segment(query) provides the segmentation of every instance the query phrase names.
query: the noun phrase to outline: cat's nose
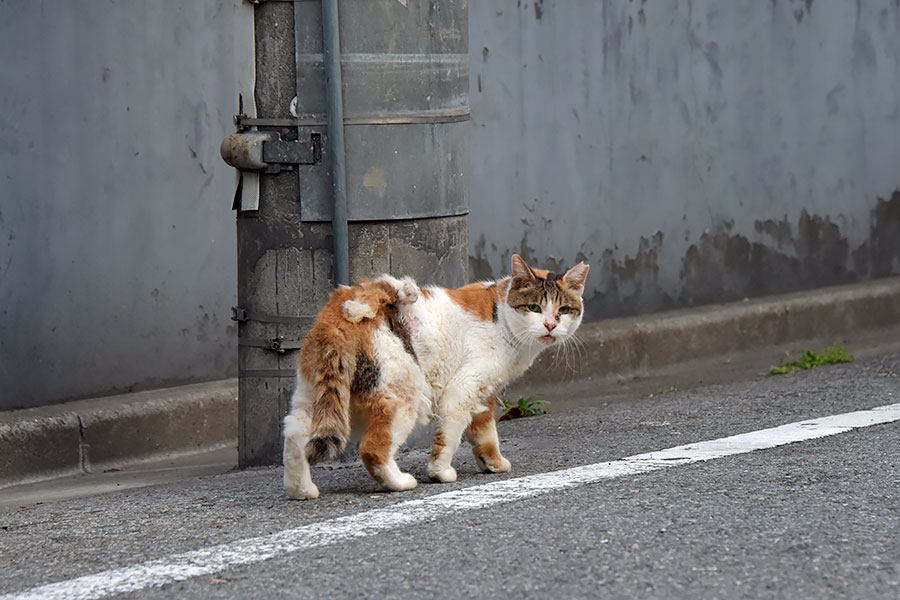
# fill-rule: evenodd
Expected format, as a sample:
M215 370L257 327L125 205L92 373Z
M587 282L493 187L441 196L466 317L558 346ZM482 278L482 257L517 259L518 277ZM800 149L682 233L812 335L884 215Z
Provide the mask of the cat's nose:
M552 322L545 322L544 324L548 331L549 332L551 332L556 328L557 324Z

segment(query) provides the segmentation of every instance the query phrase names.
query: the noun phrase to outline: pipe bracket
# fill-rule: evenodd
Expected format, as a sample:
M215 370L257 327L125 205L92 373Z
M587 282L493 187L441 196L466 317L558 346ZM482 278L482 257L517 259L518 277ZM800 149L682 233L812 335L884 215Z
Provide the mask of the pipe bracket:
M221 154L226 163L242 171L250 171L266 173L277 173L283 170L292 170L297 164L312 165L321 161L322 149L321 133L311 133L309 140L285 141L275 132L243 131L226 136L222 142L220 149Z

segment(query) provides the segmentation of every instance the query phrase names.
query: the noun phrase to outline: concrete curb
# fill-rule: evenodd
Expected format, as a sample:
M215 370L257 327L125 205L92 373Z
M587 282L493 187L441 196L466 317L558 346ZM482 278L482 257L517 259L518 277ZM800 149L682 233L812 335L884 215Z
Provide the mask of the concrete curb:
M575 372L555 366L552 352L541 357L515 388L575 379L619 375L646 375L663 368L703 358L723 357L743 351L803 341L841 336L900 324L900 276L863 283L717 305L588 323L578 331L583 347L573 362ZM233 446L237 444L237 379L219 381L10 412L0 414L0 487L104 469L156 458Z
M80 401L57 405L0 413L0 488L80 473L88 473L142 461L234 446L237 438L237 379L219 381Z

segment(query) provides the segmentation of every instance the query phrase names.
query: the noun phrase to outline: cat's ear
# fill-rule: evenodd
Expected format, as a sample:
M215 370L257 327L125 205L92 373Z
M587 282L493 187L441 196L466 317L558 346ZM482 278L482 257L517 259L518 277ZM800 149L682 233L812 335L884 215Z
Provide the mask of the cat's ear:
M578 293L582 293L584 289L586 278L590 267L582 261L577 265L568 270L565 274L563 278L568 288Z
M512 278L518 277L522 277L531 279L536 277L532 270L518 254L513 254L511 262L512 265L511 270Z

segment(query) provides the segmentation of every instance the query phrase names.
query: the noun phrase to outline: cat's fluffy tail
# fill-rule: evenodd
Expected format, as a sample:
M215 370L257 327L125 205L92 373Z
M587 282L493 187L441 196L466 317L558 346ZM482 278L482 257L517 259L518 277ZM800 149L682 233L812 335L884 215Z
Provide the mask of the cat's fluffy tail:
M329 348L325 352L314 383L315 397L313 405L311 435L305 449L308 462L312 464L330 458L336 458L342 454L347 445L350 434L350 387L347 375L351 370L341 352L333 348Z
M335 291L304 343L301 353L301 363L306 362L307 368L302 369L312 381L315 390L312 408L312 420L309 439L305 448L307 459L310 464L329 458L336 458L344 452L350 435L350 410L351 382L355 376L363 337L370 336L389 310L396 310L396 305L410 305L419 298L419 289L411 278L397 279L386 275L373 282L365 282L351 288L340 288Z

